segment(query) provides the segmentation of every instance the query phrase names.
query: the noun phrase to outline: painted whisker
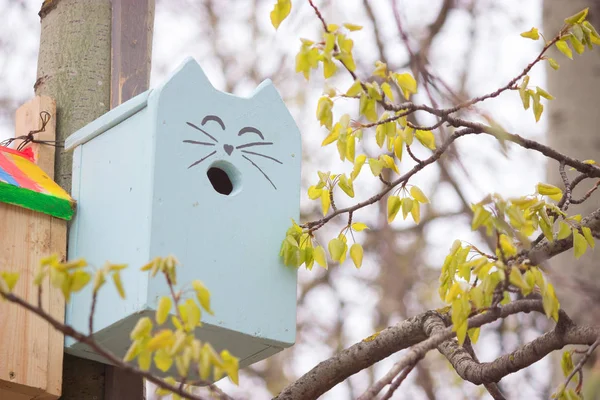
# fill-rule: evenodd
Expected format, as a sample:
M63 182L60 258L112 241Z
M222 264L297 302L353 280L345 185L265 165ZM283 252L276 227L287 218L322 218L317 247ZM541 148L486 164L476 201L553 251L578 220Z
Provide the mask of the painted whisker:
M191 164L188 168L188 169L199 164L210 157L216 154L216 151L213 151L213 152L209 154L201 159Z
M190 122L186 122L186 124L187 124L193 128L198 130L207 136L215 142L218 143L218 141L215 137L211 135L207 132L206 131Z
M251 163L254 167L258 169L266 179L270 182L273 187L277 190L277 188L275 185L264 171L250 159L247 156L243 155L241 156Z
M241 152L252 155L255 155L263 157L274 161L280 164L284 164L282 162L277 159L263 154L245 150L241 150Z
M213 146L217 145L215 143L205 142L190 140L183 140L184 143L196 144L200 145Z
M237 146L236 145L236 149L240 149L249 147L258 146L272 145L274 143L270 142L252 142L250 143L245 144Z

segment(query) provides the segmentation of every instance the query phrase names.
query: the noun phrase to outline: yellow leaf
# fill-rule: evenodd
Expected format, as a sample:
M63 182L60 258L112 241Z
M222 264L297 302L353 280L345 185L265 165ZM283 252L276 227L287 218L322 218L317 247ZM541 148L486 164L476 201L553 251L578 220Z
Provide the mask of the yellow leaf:
M223 364L221 368L225 371L233 383L237 385L239 384L239 379L238 375L239 367L239 359L231 355L228 350L223 350L220 354L222 360L222 364Z
M309 187L308 191L308 195L311 200L315 200L319 198L320 198L321 195L323 190L322 188L318 188L314 185L313 185Z
M394 140L394 153L395 155L398 160L402 160L403 150L404 141L402 135L397 135L395 139Z
M173 362L173 358L169 355L167 351L163 349L158 349L155 354L154 357L154 363L157 368L163 372L165 372L171 368ZM168 394L168 391L167 393L164 394Z
M412 212L413 206L413 200L409 198L404 198L402 201L402 207L403 219L406 219L407 215Z
M339 124L336 124L325 139L323 141L320 146L325 146L337 140L338 140L340 131L339 126Z
M340 175L338 185L349 197L353 198L354 196L353 182L346 177L345 174L341 174L343 175Z
M382 82L381 88L386 97L392 101L394 101L394 98L392 90L390 85L386 82L384 82L383 84Z
M571 25L581 23L584 21L588 14L589 8L585 8L579 12L565 19L565 23Z
M277 0L276 4L275 4L273 9L270 14L270 18L273 26L276 30L281 23L289 14L291 10L291 0Z
M414 136L414 129L411 127L407 125L406 125L402 133L402 134L404 140L408 146L412 145L413 140Z
M499 240L500 248L502 249L504 256L509 257L515 256L517 253L517 249L514 245L512 241L507 235L503 234L501 234Z
M372 75L377 76L382 78L386 78L387 74L387 64L380 61L376 61L375 64L376 67Z
M123 359L123 361L128 362L132 361L139 354L140 350L140 346L138 341L134 341L130 346Z
M363 254L363 250L362 246L358 243L355 243L351 246L350 251L350 255L356 267L356 268L360 268L362 266Z
M356 222L351 225L353 231L360 232L366 229L369 229L367 225L364 223L360 222Z
M374 176L379 176L384 166L384 162L376 159L370 158L369 160L369 164L371 171Z
M156 312L155 318L156 322L160 325L164 323L168 316L172 306L172 302L170 298L164 295L159 301Z
M548 196L552 199L556 201L559 201L562 197L562 190L559 188L555 186L548 184L542 183L538 183L536 187L537 191L540 195Z
M364 92L361 82L359 80L355 80L355 81L351 87L350 87L346 93L346 96L350 96L353 97L358 95Z
M509 279L510 283L522 290L522 291L524 295L528 295L532 288L526 283L517 267L513 267L510 272Z
M565 40L562 39L558 41L557 40L556 45L557 49L566 56L570 59L573 59L572 54L572 52L570 48Z
M113 282L116 288L119 295L122 299L125 299L125 294L121 279L120 274L119 272L114 272L112 275Z
M71 274L71 278L70 289L73 292L77 292L81 290L88 284L91 279L91 277L89 273L85 271L81 270L76 270Z
M472 328L467 331L469 337L472 343L475 344L477 343L480 333L480 327L476 328Z
M431 131L415 130L415 135L418 141L424 145L426 147L432 150L436 149L435 141L435 137Z
M400 173L398 168L395 164L393 158L387 155L388 154L384 154L380 156L380 158L384 163L387 168L391 169L398 174Z
M328 265L327 264L327 260L324 248L321 246L319 246L314 249L314 260L320 265L326 269L327 269Z
M389 196L387 202L387 215L388 223L390 223L394 220L402 205L402 203L401 199L397 196Z
M560 66L559 65L553 58L547 58L547 60L551 68L555 69L553 70L558 70Z
M334 32L338 30L339 28L340 27L336 24L328 24L327 27L327 31L332 32Z
M349 161L354 162L355 160L355 151L356 141L354 135L348 135L347 137L346 152L345 150L346 156L346 157Z
M536 93L545 98L549 100L553 100L554 98L554 96L553 96L543 89L539 87L536 87Z
M429 200L421 190L421 189L416 186L412 186L410 190L410 193L413 198L418 202L423 203L429 203Z
M362 29L363 27L359 25L348 23L344 23L343 26L350 31L357 31Z
M323 68L324 78L327 79L331 77L336 73L337 69L337 68L336 64L332 61L330 57L325 57L323 60Z
M150 351L154 351L160 348L165 348L172 343L173 339L173 332L168 329L164 329L155 334L148 342L145 348Z
M189 329L192 329L200 325L201 317L201 310L192 299L187 299L185 305L187 313L187 324Z
M595 246L595 241L593 236L589 227L584 226L581 228L584 237L586 240L589 246L593 249Z
M149 336L151 331L153 327L152 321L147 317L143 317L138 320L133 330L131 331L130 336L131 339L134 340L140 339Z
M557 235L557 239L560 240L564 239L570 236L571 234L571 228L568 224L563 221L559 221L559 230Z
M316 116L319 121L321 126L325 126L329 129L333 128L332 127L333 116L332 112L333 102L328 96L323 96L319 99L316 114Z
M192 286L196 294L198 301L204 310L206 310L209 314L214 315L210 305L210 292L203 283L203 282L199 280L195 280L192 282Z
M555 291L553 285L549 283L546 288L542 292L543 302L543 306L545 313L548 318L552 318L556 321L558 321L558 313L560 306L558 299L556 298Z
M416 201L414 201L412 205L411 212L414 222L418 224L420 221L420 203Z
M2 272L0 275L2 278L6 283L9 292L13 290L18 281L19 277L19 273L17 272Z
M586 252L588 243L583 235L576 230L574 228L572 232L573 234L573 245L575 257L577 259L579 258Z
M150 368L151 364L151 352L146 350L143 350L138 356L138 365L141 370L146 371Z
M324 216L326 215L331 205L330 192L328 189L323 189L321 194L321 198L322 210Z
M361 154L355 157L353 170L351 174L351 179L354 181L359 174L366 160L366 155L362 154Z
M534 40L538 40L540 37L539 32L537 28L534 27L527 31L520 34L522 37L527 38Z
M414 94L417 93L417 83L413 76L409 73L393 73L393 77L395 81L400 88L404 96L408 101L410 94Z
M329 250L332 260L341 262L342 257L344 256L345 244L342 240L338 238L334 238L329 242L328 246Z

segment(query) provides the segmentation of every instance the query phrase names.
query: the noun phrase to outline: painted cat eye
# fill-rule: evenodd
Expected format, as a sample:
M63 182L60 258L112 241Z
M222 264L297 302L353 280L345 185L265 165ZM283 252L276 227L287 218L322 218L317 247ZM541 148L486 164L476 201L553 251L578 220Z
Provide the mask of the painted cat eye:
M262 133L257 129L253 127L244 127L239 131L238 136L241 136L246 133L255 133L259 135L262 140L264 140L264 137Z

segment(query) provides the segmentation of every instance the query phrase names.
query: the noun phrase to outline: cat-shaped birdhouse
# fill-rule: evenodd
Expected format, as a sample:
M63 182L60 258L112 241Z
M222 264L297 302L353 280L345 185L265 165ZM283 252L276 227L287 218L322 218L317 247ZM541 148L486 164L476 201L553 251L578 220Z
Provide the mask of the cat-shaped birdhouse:
M106 261L129 264L122 277L127 300L121 300L113 285L105 285L98 298L94 321L94 337L116 355L123 356L130 344L129 333L139 318L145 315L153 318L159 297L169 294L168 286L161 277L152 278L139 268L156 256L175 255L182 265L177 271L179 288L199 278L210 291L214 316L203 314L203 326L197 330L198 337L211 343L217 351L225 348L240 359L240 368L270 356L294 344L296 329L296 270L282 265L278 250L292 219L299 218L301 146L299 130L276 89L269 80L260 84L249 97L239 97L214 89L195 60L189 58L162 86L139 95L100 117L68 138L65 148L74 150L72 195L78 203L69 238L68 259L85 258L90 264L101 267ZM91 301L90 287L73 297L67 308L67 323L87 333ZM105 361L89 348L67 339L66 350L81 357Z

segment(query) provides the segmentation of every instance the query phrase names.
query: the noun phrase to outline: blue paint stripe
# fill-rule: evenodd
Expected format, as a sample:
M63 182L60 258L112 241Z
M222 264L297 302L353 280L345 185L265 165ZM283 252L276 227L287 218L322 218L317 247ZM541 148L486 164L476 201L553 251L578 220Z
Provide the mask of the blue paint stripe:
M14 186L20 187L20 186L16 180L14 178L1 168L0 169L0 179Z

